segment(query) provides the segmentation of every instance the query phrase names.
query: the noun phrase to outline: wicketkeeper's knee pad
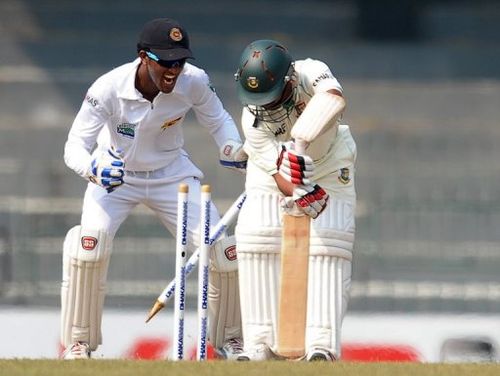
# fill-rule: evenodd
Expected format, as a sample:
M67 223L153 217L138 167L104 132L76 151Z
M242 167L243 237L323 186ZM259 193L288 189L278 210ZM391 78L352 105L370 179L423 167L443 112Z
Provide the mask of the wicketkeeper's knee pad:
M236 247L236 241L235 236L228 236L220 239L213 244L210 255L211 269L212 271L221 272L234 272L238 270L238 265Z
M233 338L242 338L240 302L238 283L238 263L236 251L235 236L230 236L221 239L215 243L211 250L211 262L209 284L209 321L210 325L209 332L209 337L211 344L217 348L221 348L226 340Z
M88 343L91 350L95 350L102 342L101 325L102 313L105 295L106 279L111 251L112 238L103 231L84 229L78 225L69 230L65 238L63 248L63 279L61 287L61 342L66 347L78 341Z

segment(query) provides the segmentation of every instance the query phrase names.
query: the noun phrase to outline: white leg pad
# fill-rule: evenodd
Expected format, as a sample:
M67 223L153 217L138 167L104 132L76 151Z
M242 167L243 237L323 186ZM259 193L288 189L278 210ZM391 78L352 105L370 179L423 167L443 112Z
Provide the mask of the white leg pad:
M342 321L347 307L348 299L348 293L351 281L351 261L343 258L326 256L309 256L309 275L312 276L309 280L308 289L308 304L306 338L306 348L310 349L318 347L328 350L338 359L341 357L341 331Z
M61 289L61 342L66 348L76 342L84 342L89 344L90 350L94 351L102 342L101 327L102 313L105 295L106 278L111 250L111 238L105 233L101 231L84 229L80 226L74 226L66 235L63 248L63 279Z
M209 337L210 341L215 348L220 348L229 339L242 337L240 302L238 283L238 272L225 272L221 273L212 271L210 272L209 297Z
M246 286L241 291L242 296L241 300L244 338L244 344L246 352L247 351L263 344L273 348L277 337L278 288L279 284L280 254L273 254L245 253L239 255L240 265L240 286Z
M245 351L250 351L263 345L273 348L277 337L277 314L279 285L281 230L281 215L279 201L279 195L275 194L256 193L248 196L239 216L236 231L238 258L244 345Z
M339 360L341 355L341 326L348 304L352 270L352 255L355 229L353 204L347 201L333 199L329 204L326 211L313 222L311 233L309 264L308 299L306 339L306 349L319 347L329 351Z
M238 284L238 261L236 255L236 250L235 237L231 236L221 239L215 243L211 253L211 264L209 282L209 337L210 341L215 348L220 348L229 339L242 337L240 298Z

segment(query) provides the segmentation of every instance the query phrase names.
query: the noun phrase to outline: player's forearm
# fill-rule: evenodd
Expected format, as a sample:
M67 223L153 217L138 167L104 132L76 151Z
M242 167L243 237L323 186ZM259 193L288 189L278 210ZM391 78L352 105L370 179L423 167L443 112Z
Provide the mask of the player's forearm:
M218 127L213 127L210 132L216 143L219 148L225 144L227 140L232 140L237 141L241 143L241 137L235 123L228 113L228 117L223 120Z
M285 196L293 196L294 185L288 181L278 173L272 175L275 181L278 188L283 194Z
M91 159L91 155L89 151L79 143L74 141L70 137L65 145L64 152L64 158L65 164L79 175L85 178L88 178L90 171Z
M334 90L327 91L329 92L316 93L307 105L304 111L294 125L291 131L291 136L295 139L300 139L309 143L313 141L335 123L342 115L346 105L345 101L338 91Z
M109 116L108 112L103 108L101 103L98 108L92 105L87 101L84 101L72 125L64 150L64 160L67 166L73 170L79 175L85 178L89 178L91 159L91 150L95 147L97 138Z

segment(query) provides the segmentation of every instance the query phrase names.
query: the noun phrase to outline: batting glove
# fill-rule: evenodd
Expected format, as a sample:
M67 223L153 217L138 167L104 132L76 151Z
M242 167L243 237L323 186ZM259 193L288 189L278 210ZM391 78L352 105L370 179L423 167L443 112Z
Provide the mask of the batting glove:
M282 149L278 158L277 165L279 174L289 182L296 185L310 185L311 182L310 178L313 176L315 167L312 158L307 155L297 153L294 149L294 142L288 142L281 145Z
M220 164L225 167L244 173L246 172L248 156L243 149L243 145L241 142L230 139L225 142L225 143L220 149Z
M324 210L326 208L329 196L323 188L316 184L317 185L299 185L294 188L293 197L285 197L282 201L282 207L288 214L296 215L295 206L301 211L312 218L317 218Z
M93 159L91 163L91 174L89 177L90 181L106 189L109 194L125 182L123 181L124 171L124 162L120 155L120 151L116 151L108 148L108 151Z

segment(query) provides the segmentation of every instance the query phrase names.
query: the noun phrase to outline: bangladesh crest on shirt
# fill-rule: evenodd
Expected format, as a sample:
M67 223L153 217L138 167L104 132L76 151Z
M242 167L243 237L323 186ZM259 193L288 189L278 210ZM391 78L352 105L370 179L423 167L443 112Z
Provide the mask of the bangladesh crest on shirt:
M344 184L347 184L351 181L350 172L348 168L341 168L340 171L338 178L339 181Z

